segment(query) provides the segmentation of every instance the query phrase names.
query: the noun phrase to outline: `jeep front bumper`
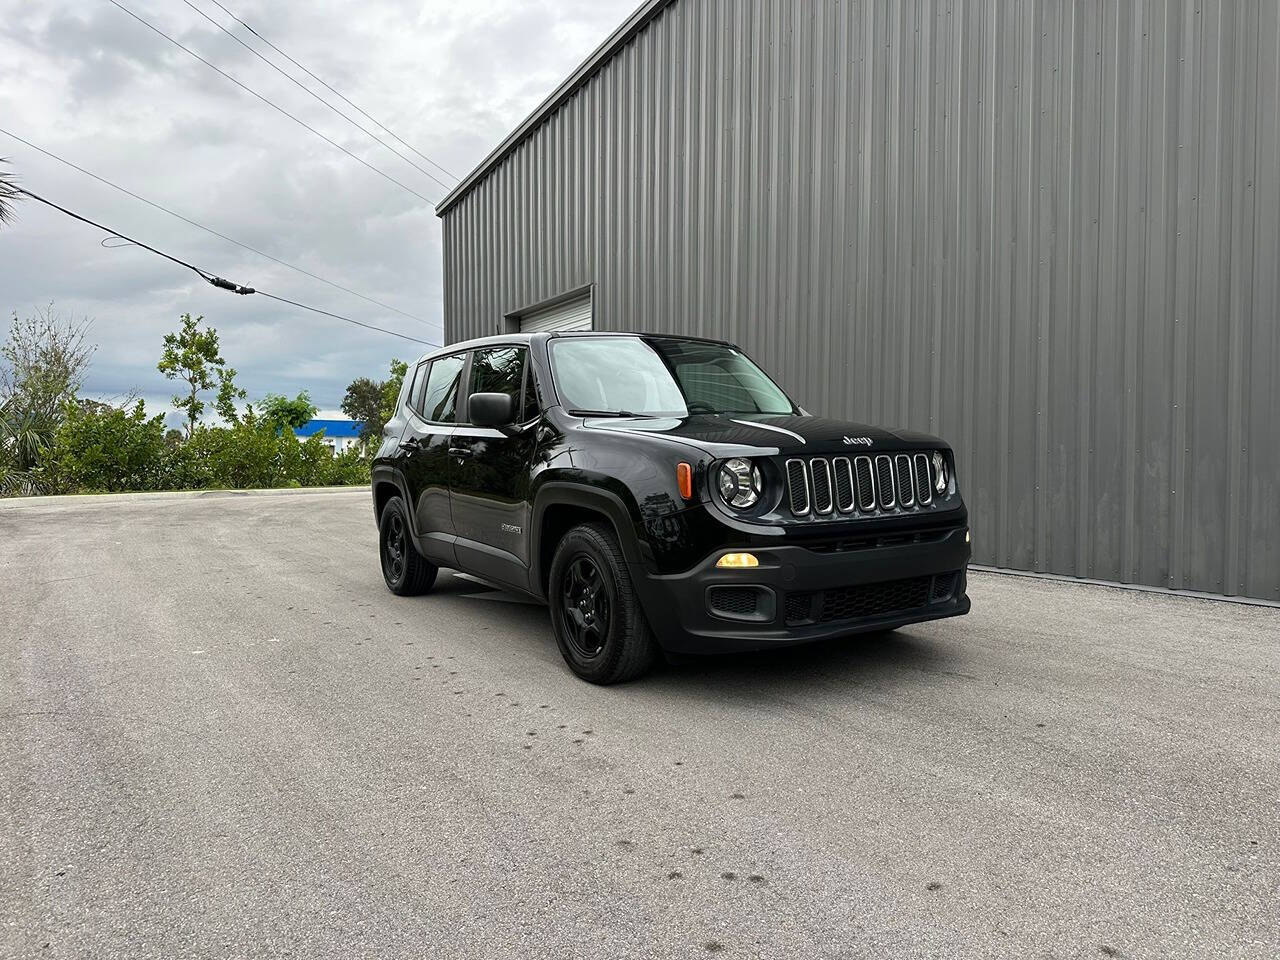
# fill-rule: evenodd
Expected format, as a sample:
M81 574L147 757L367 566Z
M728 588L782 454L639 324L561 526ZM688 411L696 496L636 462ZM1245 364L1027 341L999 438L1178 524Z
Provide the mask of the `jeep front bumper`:
M632 573L650 623L663 649L678 653L717 653L771 648L961 615L969 612L965 572L970 554L966 525L939 531L927 541L880 546L802 545L733 547L735 551L749 550L760 561L757 567L726 569L715 564L727 550L716 550L687 572L662 576L633 567Z

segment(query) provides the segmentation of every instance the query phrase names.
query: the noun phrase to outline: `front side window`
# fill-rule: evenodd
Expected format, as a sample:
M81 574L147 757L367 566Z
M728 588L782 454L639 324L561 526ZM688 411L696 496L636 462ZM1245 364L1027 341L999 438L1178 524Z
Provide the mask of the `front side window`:
M472 362L470 393L503 393L512 397L518 406L520 401L526 354L526 350L520 347L503 346L476 350Z
M565 337L551 341L551 367L557 390L566 409L587 412L682 417L694 414L793 414L796 409L787 396L763 371L737 349L727 345L656 337Z
M447 423L455 422L459 383L465 362L465 355L452 355L432 361L426 381L426 387L420 411L425 419L432 422Z

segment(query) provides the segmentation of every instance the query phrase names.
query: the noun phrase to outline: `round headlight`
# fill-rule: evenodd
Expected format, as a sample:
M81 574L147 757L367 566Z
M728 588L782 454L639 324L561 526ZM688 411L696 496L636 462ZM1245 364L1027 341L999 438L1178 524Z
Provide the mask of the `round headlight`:
M717 484L720 495L726 504L737 509L747 509L758 503L763 487L763 483L760 469L749 460L744 458L736 458L725 461L720 467L717 478Z
M934 480L934 485L936 493L940 495L946 491L948 484L947 470L945 459L940 451L934 451L933 456Z

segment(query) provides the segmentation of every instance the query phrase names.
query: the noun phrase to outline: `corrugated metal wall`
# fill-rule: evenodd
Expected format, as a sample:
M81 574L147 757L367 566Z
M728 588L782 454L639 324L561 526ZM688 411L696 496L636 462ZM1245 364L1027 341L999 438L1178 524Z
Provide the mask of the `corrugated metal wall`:
M679 0L667 8L445 217L446 330L451 340L494 332L505 314L594 281L598 328L699 333L733 339L764 363L804 405L816 411L937 432L956 445L975 532L975 561L1009 567L1280 600L1280 6L1275 0L1103 2L1032 0Z

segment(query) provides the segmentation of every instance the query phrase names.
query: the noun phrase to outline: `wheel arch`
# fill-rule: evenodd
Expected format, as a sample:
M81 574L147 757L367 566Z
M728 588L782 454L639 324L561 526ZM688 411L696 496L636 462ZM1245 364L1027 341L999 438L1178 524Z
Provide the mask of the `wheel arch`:
M403 480L397 472L389 468L375 466L371 475L371 479L374 508L375 524L380 524L383 511L391 498L398 495L405 503L411 533L416 537L417 532L414 513Z
M531 525L533 538L530 552L531 570L530 585L539 597L546 597L550 569L556 546L566 532L579 524L603 521L612 528L628 564L642 563L642 546L636 531L636 523L622 496L611 490L577 481L547 481L539 487L535 500Z

